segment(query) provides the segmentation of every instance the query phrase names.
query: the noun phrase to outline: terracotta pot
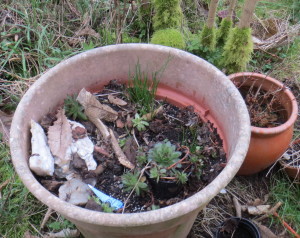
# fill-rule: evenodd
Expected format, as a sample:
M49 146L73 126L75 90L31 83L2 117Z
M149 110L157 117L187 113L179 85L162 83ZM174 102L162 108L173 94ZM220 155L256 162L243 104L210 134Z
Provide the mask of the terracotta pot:
M202 59L183 51L163 46L146 44L125 44L102 47L85 52L64 61L48 71L28 90L19 104L12 121L10 144L13 163L18 174L25 185L40 201L50 207L75 224L85 237L98 238L132 238L136 237L151 238L182 238L187 236L199 211L204 208L213 197L232 180L242 163L246 154L250 139L250 121L246 106L238 91L223 73L212 65ZM170 60L162 76L158 92L159 97L167 97L169 101L174 102L179 105L193 105L204 119L209 119L214 122L223 138L226 148L228 163L221 173L209 184L200 191L187 199L173 205L160 209L147 212L126 214L112 214L93 211L75 206L60 199L44 188L36 179L28 167L28 162L30 147L30 119L38 121L47 113L57 107L68 94L77 93L84 87L90 90L96 91L113 79L117 79L123 82L127 82L129 69L133 70L136 64L140 63L142 71L151 73L159 70L168 58Z
M290 90L286 88L282 83L275 79L258 73L242 72L244 73L237 73L229 75L229 79L236 84L242 84L242 87L250 87L252 84L254 88L262 87L260 88L266 91L270 90L274 91L278 89L278 99L285 110L285 114L286 122L276 127L266 128L251 126L251 138L248 153L242 166L237 175L250 175L262 171L274 163L284 152L288 147L293 135L294 124L297 118L298 110L296 99Z
M300 163L299 161L299 166L297 167L289 165L285 160L280 160L280 163L289 177L297 180L300 180ZM296 140L292 143L292 146L297 145L299 145L300 147L300 139ZM300 151L299 152L300 154Z

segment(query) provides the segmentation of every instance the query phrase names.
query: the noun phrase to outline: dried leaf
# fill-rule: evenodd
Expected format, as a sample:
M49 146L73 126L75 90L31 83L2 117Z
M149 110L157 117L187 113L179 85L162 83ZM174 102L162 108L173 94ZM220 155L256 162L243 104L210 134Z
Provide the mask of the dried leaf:
M48 141L52 154L62 160L65 158L68 147L71 145L72 141L72 132L71 127L63 109L59 110L58 111L57 116L56 114L57 119L54 123L54 125L49 127L48 134Z
M136 156L136 152L138 149L138 147L133 137L129 137L131 138L127 139L125 145L123 149L124 153L130 162L134 164L135 162Z
M26 231L24 234L23 238L40 238L37 236L31 235L30 231Z
M76 33L75 31L75 35L80 36L92 36L98 38L100 37L100 34L98 33L93 29L88 26L84 28L79 30Z
M108 94L108 99L110 103L120 106L124 106L127 105L127 102L121 99L110 94L109 96Z
M112 130L111 129L109 130L111 141L111 143L114 151L120 163L124 166L130 169L134 169L135 166L131 163L123 152L119 145L119 144Z
M79 94L77 98L77 100L81 103L85 110L85 113L91 121L95 124L94 121L97 119L112 122L116 120L118 116L118 113L110 107L106 105L101 104L96 98L96 97L89 92L88 92L84 89L82 89Z
M122 121L121 119L117 119L116 122L117 129L118 128L124 128L125 126L125 125Z
M0 110L0 133L2 134L2 138L3 142L9 145L9 132L11 123L13 116L14 115L9 115L5 113Z
M278 238L278 236L273 233L269 228L257 222L255 222L255 223L258 227L261 233L261 237L264 238Z
M97 146L95 146L94 149L94 151L107 157L111 157L109 153L110 152L107 152L104 148Z

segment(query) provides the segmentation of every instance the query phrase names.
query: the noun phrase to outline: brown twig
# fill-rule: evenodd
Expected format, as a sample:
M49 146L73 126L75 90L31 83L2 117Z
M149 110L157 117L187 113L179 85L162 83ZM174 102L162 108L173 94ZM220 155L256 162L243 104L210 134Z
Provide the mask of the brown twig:
M54 211L53 209L49 208L48 209L44 217L40 226L40 230L42 230L49 219L51 215Z
M186 151L184 157L175 163L169 166L167 169L168 170L174 167L178 164L180 163L187 158L190 153L190 151L188 147L187 146L183 146L180 148L186 149Z
M273 215L282 204L282 202L277 202L279 203L276 203L274 207L273 207L265 214L257 219L255 220L258 222L263 220L269 216L269 215Z
M274 214L273 215L277 217L286 228L297 238L300 238L300 235L288 224L280 217L276 211L272 213Z

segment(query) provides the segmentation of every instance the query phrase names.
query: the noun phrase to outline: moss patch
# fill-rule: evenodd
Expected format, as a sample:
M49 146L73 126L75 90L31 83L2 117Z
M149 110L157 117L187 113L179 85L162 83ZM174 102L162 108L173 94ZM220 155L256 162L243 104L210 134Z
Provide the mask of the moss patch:
M152 37L151 42L153 44L158 44L166 46L168 46L180 49L185 49L186 44L185 43L184 38L180 31L175 29L167 29L163 30L160 30L155 32Z
M201 33L201 43L203 47L207 47L210 51L214 51L216 46L216 29L214 27L210 28L205 25Z
M225 45L225 43L228 37L233 24L233 22L232 21L225 18L223 18L220 27L217 32L217 41L219 45Z
M253 51L253 42L251 36L251 28L239 28L235 27L237 28L233 28L229 35L224 47L224 51L222 57L221 65L226 69L227 74L244 71L248 62L249 62L251 58L251 54Z
M180 28L183 17L183 14L180 5L181 1L179 0L154 0L154 6L156 14L155 15L153 19L154 24L153 25L155 31L158 30L170 28Z

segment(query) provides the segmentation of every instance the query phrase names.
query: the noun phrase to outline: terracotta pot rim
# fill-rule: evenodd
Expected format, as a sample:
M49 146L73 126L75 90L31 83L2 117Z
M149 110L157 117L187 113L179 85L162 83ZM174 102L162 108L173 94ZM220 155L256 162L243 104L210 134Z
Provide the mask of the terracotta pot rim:
M64 216L72 218L73 220L82 221L92 224L101 225L111 227L120 227L129 228L133 226L140 226L152 224L174 219L185 215L193 211L198 210L219 193L219 191L229 183L242 164L247 151L250 140L250 121L246 106L238 91L226 76L213 65L198 57L182 50L164 46L138 43L140 44L125 44L105 46L94 49L81 53L63 61L43 74L25 94L18 106L11 126L10 141L12 158L15 169L25 185L40 201L58 212ZM234 93L233 101L236 103L237 119L241 122L239 130L239 139L228 163L221 173L209 184L197 193L190 197L180 202L170 206L156 210L138 213L115 214L93 211L76 206L62 200L45 189L35 178L29 168L27 160L22 154L22 150L19 145L18 141L22 139L22 135L20 135L18 127L22 125L22 114L26 113L22 107L26 107L28 99L34 91L43 86L49 76L55 75L60 69L66 66L96 55L104 56L108 53L114 53L120 51L126 52L137 49L141 50L157 52L164 52L168 55L179 57L186 61L201 65L206 65L208 70L214 71L217 77L221 78L220 83L230 93ZM72 210L72 215L69 214Z
M278 134L284 131L293 125L297 119L298 115L298 108L296 99L292 92L287 88L286 88L284 92L288 97L292 103L292 112L290 116L287 121L279 126L270 128L265 128L261 127L251 126L251 131L252 133L263 134L267 135L270 134ZM245 76L254 76L258 78L264 78L276 85L280 87L284 87L284 84L277 80L269 76L263 74L251 72L240 72L229 75L228 76L230 80L236 77Z

